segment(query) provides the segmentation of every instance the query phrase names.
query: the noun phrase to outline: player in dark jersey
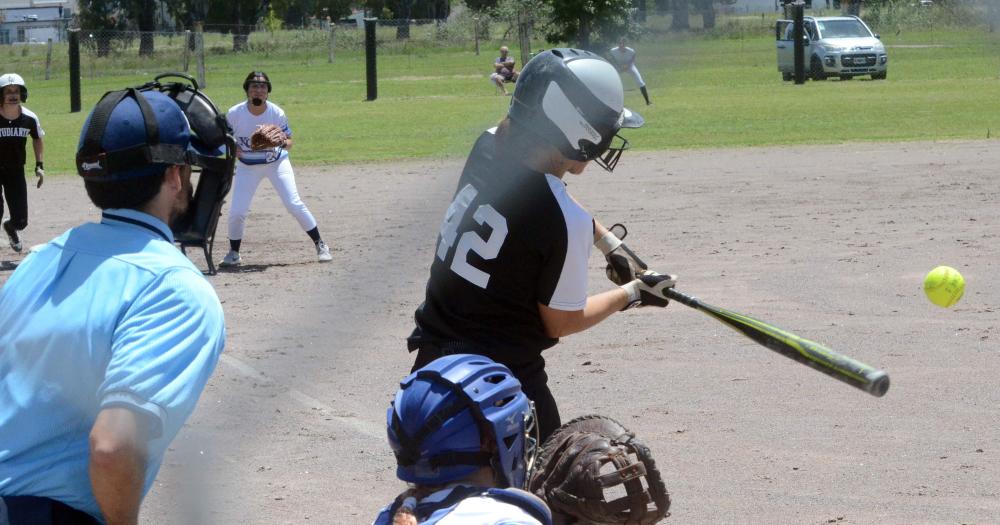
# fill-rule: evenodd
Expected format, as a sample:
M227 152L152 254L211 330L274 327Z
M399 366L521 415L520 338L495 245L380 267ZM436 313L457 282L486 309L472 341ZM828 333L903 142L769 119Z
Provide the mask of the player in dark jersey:
M457 190L441 226L424 302L415 313L416 328L408 339L408 349L418 351L413 368L418 369L441 355L464 353L482 354L509 367L521 382L525 393L536 403L542 441L560 424L558 409L549 390L542 351L558 343L558 338L590 328L614 313L634 305L667 306L664 289L675 284L672 275L650 275L634 281L631 274L619 288L591 296L586 293L590 247L609 233L568 194L563 178L566 173L581 174L592 159L611 172L629 143L616 134L621 127L641 127L643 118L623 107L624 93L616 69L594 53L572 49L554 49L539 54L522 69L506 119L478 139L462 171Z
M21 104L27 100L28 92L24 81L18 74L9 73L0 75L0 146L0 193L5 198L10 214L10 219L1 223L12 249L17 252L21 252L23 247L17 231L25 229L28 222L27 191L24 171L27 137L31 136L35 159L35 173L38 178L37 187L41 188L44 178L42 129L36 115ZM3 215L3 206L0 200L0 220Z

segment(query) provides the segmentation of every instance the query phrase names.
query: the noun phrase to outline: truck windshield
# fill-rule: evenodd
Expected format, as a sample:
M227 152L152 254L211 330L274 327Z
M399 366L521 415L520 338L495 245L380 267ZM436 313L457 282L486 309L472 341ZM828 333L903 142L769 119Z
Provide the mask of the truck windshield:
M823 38L847 38L868 37L872 36L866 27L857 20L830 20L828 21L817 21L821 33Z

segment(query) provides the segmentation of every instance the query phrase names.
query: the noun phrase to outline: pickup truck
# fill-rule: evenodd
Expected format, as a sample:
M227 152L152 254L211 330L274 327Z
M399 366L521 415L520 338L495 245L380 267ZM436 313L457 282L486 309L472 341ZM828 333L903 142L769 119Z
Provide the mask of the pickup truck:
M838 77L842 80L869 74L874 81L887 79L887 67L888 59L885 47L878 34L874 34L862 20L854 15L833 17L804 17L804 41L807 75L814 80L824 80L829 77ZM778 20L775 31L778 69L785 81L793 80L794 71L793 24L791 20Z

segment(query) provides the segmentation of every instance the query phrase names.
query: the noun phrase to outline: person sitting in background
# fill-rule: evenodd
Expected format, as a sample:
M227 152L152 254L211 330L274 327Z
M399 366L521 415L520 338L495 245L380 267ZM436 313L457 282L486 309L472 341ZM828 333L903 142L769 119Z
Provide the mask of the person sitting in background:
M518 77L518 73L515 69L515 59L509 56L509 48L503 45L499 50L501 55L496 58L493 65L495 71L490 77L492 82L506 95L510 94L505 88L504 83L515 83Z

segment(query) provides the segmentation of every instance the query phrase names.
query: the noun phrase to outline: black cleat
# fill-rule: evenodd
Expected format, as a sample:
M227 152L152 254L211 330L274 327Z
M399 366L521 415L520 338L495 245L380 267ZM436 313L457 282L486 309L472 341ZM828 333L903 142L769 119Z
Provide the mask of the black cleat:
M3 228L6 233L8 237L10 246L14 251L19 253L22 251L23 247L18 235L17 231L11 225L10 221L5 221L3 224Z

